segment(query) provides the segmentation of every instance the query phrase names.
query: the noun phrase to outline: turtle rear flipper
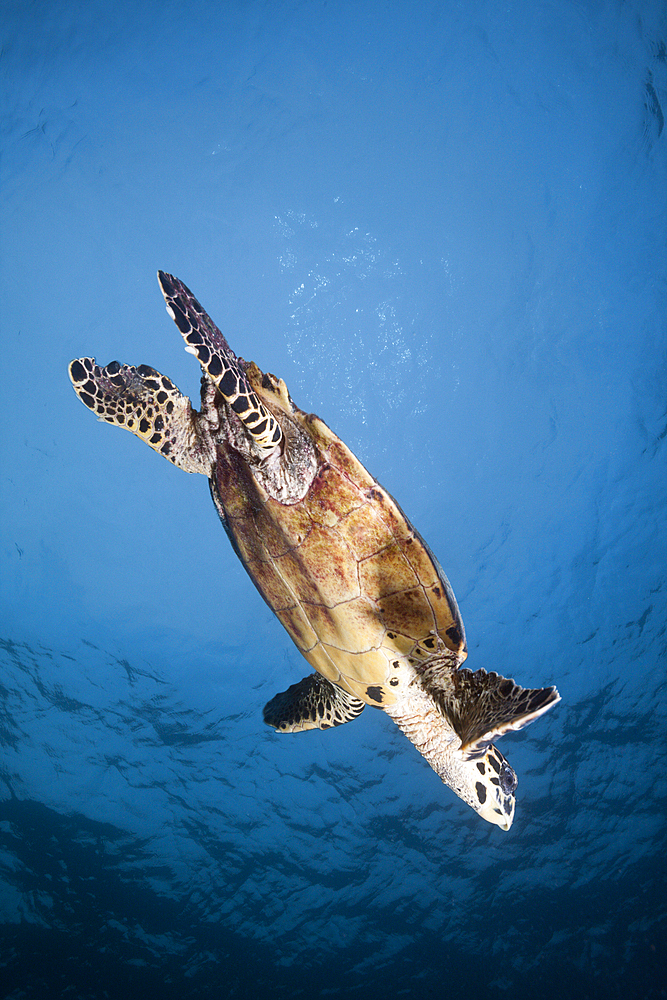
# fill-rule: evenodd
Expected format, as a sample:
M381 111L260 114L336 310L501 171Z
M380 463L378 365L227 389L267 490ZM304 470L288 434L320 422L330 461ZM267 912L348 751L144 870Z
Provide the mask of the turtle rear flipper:
M75 390L81 401L103 421L129 430L144 441L157 452L185 471L210 476L212 463L211 457L203 447L197 424L198 413L193 409L189 398L183 395L169 378L144 364L137 368L114 361L105 367L98 366L93 358L79 358L70 363L69 374Z
M316 672L308 676L277 695L266 704L263 711L264 721L279 732L287 733L304 731L314 729L326 729L341 725L359 716L363 710L365 704Z
M536 689L526 689L519 686L514 681L483 669L473 672L466 667L450 673L450 683L442 690L433 690L434 696L462 742L461 752L465 759L470 760L483 755L491 743L507 732L521 729L553 707L561 699L556 687Z

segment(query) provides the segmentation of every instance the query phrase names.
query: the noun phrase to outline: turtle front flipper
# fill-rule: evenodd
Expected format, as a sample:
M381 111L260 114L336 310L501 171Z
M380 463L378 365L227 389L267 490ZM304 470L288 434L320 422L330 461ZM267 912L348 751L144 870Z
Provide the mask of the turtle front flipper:
M326 729L341 725L359 716L364 708L364 703L317 673L313 673L275 696L265 706L263 712L265 722L279 732L286 733L299 732L314 729Z
M168 377L145 365L135 368L115 361L104 367L98 366L93 358L79 358L70 363L69 374L76 393L83 403L97 415L98 419L129 430L144 441L157 452L185 471L211 476L212 459L199 434L197 422L198 414L192 408L189 398L183 395Z
M491 743L507 732L519 730L546 712L561 699L556 688L526 689L519 686L514 681L483 669L473 672L466 667L450 673L450 684L443 690L432 689L432 693L444 714L448 717L461 741L461 752L466 760L472 760L483 755Z
M174 320L186 343L186 351L196 356L199 361L203 372L215 385L242 422L253 442L256 453L261 459L273 453L282 442L283 436L280 424L259 399L251 387L240 363L223 335L188 288L178 278L158 270L158 279L165 299L167 311Z

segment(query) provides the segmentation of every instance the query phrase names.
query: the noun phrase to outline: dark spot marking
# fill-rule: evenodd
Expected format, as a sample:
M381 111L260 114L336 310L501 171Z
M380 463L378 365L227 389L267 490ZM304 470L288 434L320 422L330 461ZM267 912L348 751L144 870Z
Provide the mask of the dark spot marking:
M427 647L427 648L432 649L435 647L436 643L435 637L432 636L426 639L425 639L423 644Z
M196 330L192 330L192 332L188 334L187 339L188 344L192 346L198 347L202 345L204 341L200 333Z
M396 634L392 632L387 632L387 637L392 640L396 638Z
M146 434L150 428L149 422L144 418L140 422L139 429L142 434Z
M452 625L446 630L446 634L454 644L459 645L461 642L461 635L459 627L456 625Z
M266 429L268 421L267 419L262 420L257 426L253 428L253 434L258 435L263 434Z
M174 402L170 399L166 406L167 413L170 414L173 412L174 406Z
M217 378L221 374L223 370L223 366L221 360L215 353L212 357L207 369L209 374L213 378Z
M391 686L395 686L394 687L399 685L399 679L397 678L391 678L389 682Z
M92 409L95 407L95 399L88 394L84 392L80 392L79 397L86 406Z
M82 388L86 392L93 395L97 392L97 386L93 380L88 380Z
M484 775L485 773L485 765L483 761L481 761L477 763L477 767L481 774Z
M154 425L156 431L162 431L164 427L164 421L161 415L158 414L155 420Z
M486 788L481 782L477 782L475 786L477 794L478 799L480 804L484 804L486 800L487 794Z
M219 384L219 388L223 395L229 397L235 394L238 389L238 382L237 377L232 369L228 368L225 373Z
M505 811L507 815L511 815L512 809L512 801L510 798L506 798L504 804Z
M168 398L168 394L162 389L157 395L156 399L159 404L164 404Z
M280 441L282 433L280 426L276 424L276 428L273 434L272 439L272 443L276 444Z
M70 365L70 372L72 377L75 382L83 382L87 377L87 372L83 365L77 360Z
M210 357L210 353L209 349L205 346L201 346L197 353L197 357L201 364L206 365L208 362Z
M171 307L174 314L174 320L178 328L182 334L186 334L190 331L191 326L185 314L176 300L172 300Z
M500 765L494 755L489 754L487 758L489 764L494 770L498 775L500 771Z
M165 293L171 297L173 297L176 293L175 287L169 276L164 272L160 270L158 273L158 277L161 285Z
M246 412L249 408L249 402L247 396L244 394L240 394L231 404L231 408L238 414Z
M366 690L366 694L370 699L379 703L383 702L383 692L381 686L369 686Z
M107 365L107 373L114 375L118 373L120 369L120 364L117 360L112 362Z
M399 669L400 667L400 662L396 660L394 661L393 661L392 665L395 669Z
M146 365L140 365L137 369L137 373L143 378L156 376L159 374L155 369L150 366Z
M162 439L162 435L158 433L154 433L150 439L150 444L155 445L159 443Z

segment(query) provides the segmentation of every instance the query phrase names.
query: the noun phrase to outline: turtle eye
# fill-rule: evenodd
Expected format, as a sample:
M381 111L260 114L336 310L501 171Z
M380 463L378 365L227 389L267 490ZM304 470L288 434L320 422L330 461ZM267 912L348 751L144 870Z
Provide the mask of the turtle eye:
M506 761L503 761L501 765L499 776L500 785L504 794L508 795L514 792L518 784L518 780L516 775L512 768L508 765Z

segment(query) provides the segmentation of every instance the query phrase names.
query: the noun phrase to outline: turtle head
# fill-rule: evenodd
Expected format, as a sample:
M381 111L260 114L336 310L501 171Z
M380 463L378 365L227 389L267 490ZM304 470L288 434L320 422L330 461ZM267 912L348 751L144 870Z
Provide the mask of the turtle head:
M471 760L462 760L456 771L457 785L454 789L482 818L506 831L510 829L513 821L515 809L515 793L518 783L516 773L494 745L489 745L481 756Z

